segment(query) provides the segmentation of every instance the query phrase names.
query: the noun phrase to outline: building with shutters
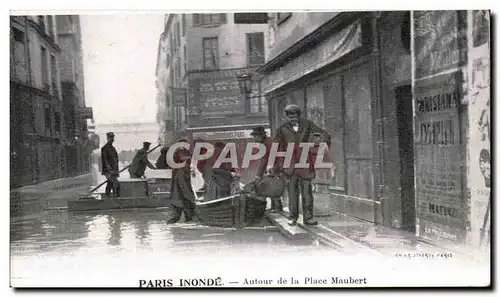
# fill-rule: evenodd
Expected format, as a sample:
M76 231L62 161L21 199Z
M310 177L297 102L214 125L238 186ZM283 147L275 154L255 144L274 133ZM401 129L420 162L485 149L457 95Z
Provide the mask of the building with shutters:
M83 68L81 60L81 40L72 40L68 45L66 35L59 35L61 16L48 15L44 16L10 16L10 84L11 88L10 97L10 158L11 188L33 184L85 172L85 164L78 163L73 171L68 171L67 161L66 144L78 141L75 137L85 140L86 129L84 124L71 128L71 133L67 134L72 121L79 123L92 116L92 109L85 108L83 90ZM75 111L69 115L65 102L66 97L62 82L73 82L78 85L81 93L77 94L78 99L69 104ZM67 72L65 57L74 56L74 60L68 61L72 67ZM79 34L79 27L74 27L73 34ZM78 47L70 47L75 42ZM79 142L82 147L84 142Z
M235 24L234 13L214 13L212 14L170 14L165 16L165 28L160 37L156 75L158 112L157 117L162 139L167 142L182 136L215 140L248 139L251 128L255 126L268 126L267 105L263 97L256 95L246 101L239 89L236 76L242 73L251 72L264 63L269 36L269 27L267 23L255 24ZM255 94L259 94L259 81L254 81Z

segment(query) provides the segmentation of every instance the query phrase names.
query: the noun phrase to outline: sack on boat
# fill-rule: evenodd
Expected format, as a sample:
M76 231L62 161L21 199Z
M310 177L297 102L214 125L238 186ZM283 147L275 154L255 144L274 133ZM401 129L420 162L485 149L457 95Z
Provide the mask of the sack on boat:
M285 187L285 181L277 176L270 176L268 175L263 177L256 181L255 186L255 191L257 195L265 197L282 197Z

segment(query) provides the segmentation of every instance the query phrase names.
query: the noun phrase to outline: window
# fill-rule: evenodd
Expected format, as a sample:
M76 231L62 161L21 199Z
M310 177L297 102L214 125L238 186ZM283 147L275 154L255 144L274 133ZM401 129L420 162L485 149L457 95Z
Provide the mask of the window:
M265 97L266 96L261 95L261 82L259 81L255 81L252 86L252 96L250 99L250 112L253 113L260 113L267 112L267 103Z
M174 27L175 35L175 44L177 48L180 47L180 32L179 23L176 23Z
M180 81L182 77L181 74L180 58L179 57L176 61L175 71L177 79Z
M44 106L44 111L45 129L45 133L49 132L49 134L52 134L52 130L51 115L51 111L49 106L47 105Z
M54 116L55 120L55 131L56 133L60 133L61 131L61 114L59 112L55 112Z
M170 33L169 36L169 41L170 53L172 57L174 54L174 42L172 33Z
M57 65L55 56L51 55L51 70L52 88L52 94L58 94L57 75Z
M48 30L49 34L52 39L55 39L54 26L54 21L53 16L48 16L47 19L48 26Z
M187 72L187 47L188 46L184 45L183 52L184 69L184 71L185 75Z
M49 74L47 54L47 51L42 45L41 50L41 72L43 88L44 90L49 91L50 87L49 82Z
M219 67L218 46L218 40L217 36L212 38L203 38L203 56L204 68L207 69L216 69Z
M226 23L226 14L222 13L220 14L193 14L193 26L214 25L219 25L225 23Z
M11 35L13 47L12 45L11 50L11 75L12 77L22 81L26 81L27 69L26 57L25 50L25 36L23 32L15 28L11 28Z
M261 31L257 33L246 33L247 51L247 62L249 66L262 64L265 62L264 45L264 35Z
M286 21L292 14L293 13L288 12L286 13L277 13L277 19L278 25Z
M39 16L37 17L38 19L38 23L40 27L41 27L44 32L45 32L45 20L44 16Z
M169 68L170 66L170 56L167 52L166 57L166 68Z
M182 36L185 36L186 32L186 14L182 14L181 20L182 22Z

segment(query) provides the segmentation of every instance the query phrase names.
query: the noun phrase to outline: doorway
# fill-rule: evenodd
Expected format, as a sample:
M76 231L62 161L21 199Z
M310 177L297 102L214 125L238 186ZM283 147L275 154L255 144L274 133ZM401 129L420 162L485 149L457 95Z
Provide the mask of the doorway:
M413 127L413 102L411 85L400 86L395 89L397 106L397 116L398 134L400 165L400 173L402 217L401 227L405 230L415 232L415 219L416 215L415 206L415 198L414 179L415 175L414 166L414 150Z

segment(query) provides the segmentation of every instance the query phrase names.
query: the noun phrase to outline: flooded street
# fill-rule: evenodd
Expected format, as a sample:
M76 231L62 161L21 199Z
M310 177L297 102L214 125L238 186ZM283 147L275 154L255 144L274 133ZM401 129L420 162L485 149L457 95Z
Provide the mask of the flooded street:
M241 256L276 257L281 255L322 250L310 240L298 241L289 241L272 226L255 227L243 230L227 229L201 226L194 223L179 223L171 225L166 224L167 212L159 210L131 210L125 211L74 213L63 211L50 211L43 214L11 219L11 279L14 286L60 284L61 278L82 274L87 278L101 274L106 275L117 273L117 269L129 271L133 273L143 269L150 270L152 265L157 265L163 261L170 263L178 262L180 258L222 258ZM112 262L116 264L103 264Z

